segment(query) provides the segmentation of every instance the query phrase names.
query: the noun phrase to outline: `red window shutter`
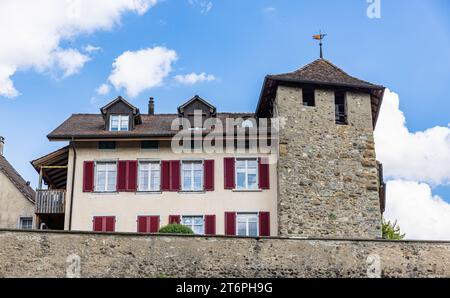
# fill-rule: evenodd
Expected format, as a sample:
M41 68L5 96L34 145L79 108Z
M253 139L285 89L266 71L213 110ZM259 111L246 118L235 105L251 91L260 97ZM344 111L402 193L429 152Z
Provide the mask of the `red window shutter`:
M103 230L103 223L104 217L94 217L93 220L93 231L96 232L102 232Z
M148 233L147 223L148 221L148 217L144 216L139 216L137 222L138 220L138 233Z
M259 188L262 189L270 189L270 178L268 158L259 158L259 184Z
M214 160L205 160L204 163L204 190L207 191L214 191Z
M152 233L158 233L159 231L160 217L158 216L151 216L149 222L150 220L149 227L149 232Z
M169 218L169 224L180 224L181 220L181 216L177 215L170 215Z
M127 174L128 162L126 161L120 161L119 160L117 170L118 168L117 179L117 190L118 192L122 192L127 191Z
M92 161L86 161L84 162L83 171L83 192L93 192L94 190L94 162Z
M216 216L214 215L206 215L205 218L205 234L208 235L216 235Z
M127 183L128 181L127 190L131 192L135 192L137 189L137 178L138 172L137 174L138 166L137 161L128 161L127 164L128 172Z
M104 219L105 225L105 232L115 232L115 217L113 216L108 216L110 217L105 217L105 221Z
M170 162L168 161L162 161L161 164L161 191L170 191Z
M268 212L260 212L259 215L259 232L260 236L270 236L270 213Z
M235 187L235 158L224 158L224 183L225 189L234 189Z
M180 191L181 187L180 168L180 161L178 160L174 161L170 161L170 167L171 185L170 190L174 192L179 191Z
M231 236L236 235L236 213L234 212L226 212L225 215L225 235L227 235Z

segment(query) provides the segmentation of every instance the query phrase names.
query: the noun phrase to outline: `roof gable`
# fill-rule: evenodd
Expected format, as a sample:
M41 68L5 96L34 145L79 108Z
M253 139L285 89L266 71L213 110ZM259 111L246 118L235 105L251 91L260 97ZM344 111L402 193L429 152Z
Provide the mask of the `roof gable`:
M104 114L112 107L120 102L121 102L128 106L133 112L133 114L139 114L139 109L134 106L130 103L120 96L117 97L117 98L106 105L100 109L101 113Z
M185 110L188 110L190 106L196 105L196 108L207 109L211 115L215 115L216 113L217 108L199 96L195 95L194 97L182 105L178 107L178 114L183 115Z
M35 197L35 192L31 187L13 167L6 159L4 156L0 155L0 172L10 179L10 180L19 191L23 194L25 198L34 203Z

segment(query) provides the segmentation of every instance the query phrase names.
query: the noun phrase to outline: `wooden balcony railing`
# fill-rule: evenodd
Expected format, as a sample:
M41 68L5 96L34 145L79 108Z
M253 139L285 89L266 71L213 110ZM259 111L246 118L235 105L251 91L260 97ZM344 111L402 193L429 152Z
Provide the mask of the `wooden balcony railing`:
M66 191L64 190L55 190L37 190L36 196L35 213L38 214L64 214L65 207L65 203Z

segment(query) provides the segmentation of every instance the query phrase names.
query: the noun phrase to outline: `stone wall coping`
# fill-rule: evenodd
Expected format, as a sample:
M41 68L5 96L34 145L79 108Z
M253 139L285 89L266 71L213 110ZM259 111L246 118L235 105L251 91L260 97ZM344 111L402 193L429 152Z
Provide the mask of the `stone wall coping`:
M0 234L11 233L34 234L39 234L43 235L48 234L71 235L112 236L111 237L123 236L126 237L134 237L161 238L165 237L186 238L224 239L243 239L260 241L258 240L280 240L303 241L315 241L338 242L364 242L369 243L373 242L384 243L404 243L433 244L450 244L450 240L415 240L411 239L405 240L397 240L373 239L351 238L341 238L307 237L283 237L279 236L269 237L247 237L237 236L215 235L192 235L170 234L152 234L130 233L118 232L112 233L85 231L69 231L47 230L31 230L9 229L0 229Z

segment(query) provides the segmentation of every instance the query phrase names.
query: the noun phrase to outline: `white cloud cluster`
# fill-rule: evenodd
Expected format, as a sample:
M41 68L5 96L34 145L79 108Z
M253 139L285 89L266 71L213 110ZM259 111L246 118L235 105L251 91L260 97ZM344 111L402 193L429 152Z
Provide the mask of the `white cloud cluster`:
M147 89L159 86L163 83L164 78L166 78L172 70L172 65L177 59L177 53L173 50L168 49L164 47L156 47L133 51L126 51L114 60L112 73L107 80L118 90L124 89L129 97L133 98L143 91Z
M431 186L446 185L450 184L450 127L435 127L419 132L410 132L406 126L405 117L399 107L399 96L387 89L375 133L377 157L384 165L384 174L388 181L387 186L387 203L385 217L392 221L398 220L399 226L409 239L450 240L450 204L439 197L433 195Z
M197 83L204 82L210 82L216 80L215 76L211 74L207 74L203 72L203 73L198 74L196 73L192 73L184 75L177 75L174 77L175 81L181 84L188 85L193 85Z
M55 69L59 69L59 70L63 71L63 78L70 76L79 72L83 68L84 64L90 60L90 57L82 54L76 49L68 49L64 50L59 50L54 52L52 56L53 64L49 65L55 65Z
M61 41L74 39L81 34L110 29L119 22L122 14L129 11L139 14L143 14L152 6L156 4L157 0L117 0L113 1L103 0L45 0L37 1L15 0L1 0L0 5L0 35L2 39L2 45L0 49L0 96L13 97L19 95L19 91L15 88L12 78L16 72L31 69L41 72L53 72L55 68L63 73L63 77L71 75L79 71L90 58L76 49L65 49L61 47Z
M413 133L408 130L403 112L399 108L399 96L387 89L384 99L377 126L375 133L377 156L385 165L385 174L390 177L409 180L426 182L435 185L446 184L450 183L450 127L434 127L426 130Z
M402 232L405 233L408 239L429 240L450 240L450 205L441 198L432 194L432 190L428 184L410 181L396 180L388 182L387 187L387 201L385 217L393 222L397 220Z

